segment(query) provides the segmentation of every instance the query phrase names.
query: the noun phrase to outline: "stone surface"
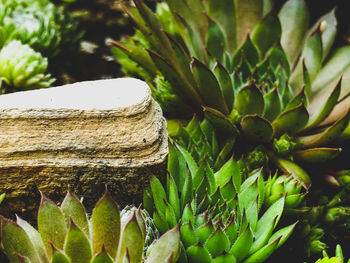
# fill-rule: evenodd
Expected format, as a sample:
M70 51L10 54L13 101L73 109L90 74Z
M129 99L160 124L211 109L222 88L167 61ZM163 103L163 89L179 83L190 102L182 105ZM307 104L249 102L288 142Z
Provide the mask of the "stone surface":
M84 196L84 203L90 211L104 191L104 185L107 184L112 195L119 204L136 203L141 200L143 188L148 185L151 174L165 176L165 163L168 151L166 123L159 106L151 97L150 89L144 81L128 78L117 79L82 82L54 88L14 93L0 96L0 193L5 192L7 197L0 206L0 214L13 217L15 213L26 217L34 215L40 199L39 190L53 200L61 202L69 187L79 196Z

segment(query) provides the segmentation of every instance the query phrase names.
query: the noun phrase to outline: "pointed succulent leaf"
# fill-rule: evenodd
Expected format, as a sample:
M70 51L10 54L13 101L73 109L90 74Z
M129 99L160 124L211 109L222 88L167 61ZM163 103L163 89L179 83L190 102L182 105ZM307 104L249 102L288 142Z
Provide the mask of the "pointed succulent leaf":
M236 240L237 236L238 232L237 234L238 227L235 221L234 216L231 216L230 220L229 221L226 225L224 231L227 236L228 237L230 242L230 246L232 246Z
M301 104L296 107L286 111L281 114L273 121L272 125L274 129L275 135L276 136L278 137L284 133L286 133L292 135L296 133L306 125L308 121L309 117L308 113L304 105L302 104Z
M179 194L176 185L175 181L171 175L169 173L167 176L167 181L169 185L168 190L168 197L169 203L172 207L174 211L176 217L176 221L178 221L180 218L180 203Z
M208 13L211 18L218 24L224 34L226 42L225 43L226 46L231 55L233 54L237 46L236 33L236 22L235 18L232 14L234 13L234 1L228 0L221 1L209 0L207 6L208 4Z
M14 255L18 258L19 262L24 263L31 263L30 259L28 257L22 256L15 252L14 251Z
M33 245L42 263L47 263L49 262L44 244L42 240L39 232L26 221L17 216L16 215L17 219L16 222L19 226L23 228L23 229L27 234Z
M118 205L112 198L108 192L106 187L105 193L97 203L93 211L91 221L93 255L101 251L103 245L105 248L107 253L114 259L116 258L116 254L118 249L120 238L121 225L120 220L120 211Z
M276 227L277 223L278 223L283 211L285 202L285 197L281 198L270 206L268 209L258 221L257 226L255 233L255 235L258 239L263 233L266 233L264 228L267 226L270 221L274 222L274 224L273 228Z
M181 221L182 223L191 222L192 225L194 225L194 213L190 204L191 203L187 203L184 209L183 209Z
M221 150L214 164L214 170L216 171L220 169L225 163L227 159L227 158L231 151L233 147L235 142L235 138L234 136L230 136L224 143L224 145Z
M143 196L143 206L149 214L153 214L153 209L154 203L152 193L150 188L146 188L148 189L144 189Z
M255 142L260 143L270 142L272 140L273 134L273 129L271 123L267 120L255 114L256 115L247 115L242 119L241 124L242 129L245 135L250 139Z
M265 55L268 50L278 41L281 34L281 26L277 16L270 14L266 16L265 16L261 22L255 26L254 30L252 32L251 37L252 41L257 47L259 51L261 59L262 57L263 59Z
M198 244L192 246L188 248L187 249L187 254L189 261L189 262L198 263L211 263L212 261L210 254L208 251L202 244L198 243Z
M209 62L210 68L214 62L214 58L223 63L224 63L225 48L225 36L219 25L211 18L208 16L209 25L208 30L208 32L206 38L206 47L208 54L209 58Z
M326 129L320 133L313 135L299 137L298 140L301 143L302 147L313 147L321 145L325 145L328 144L333 141L339 136L340 136L349 123L350 115L350 109L345 116Z
M185 159L189 169L191 173L192 178L193 177L198 169L197 163L196 163L191 155L185 148L178 144L176 144L177 149L178 149Z
M193 190L192 183L192 176L188 175L186 179L183 191L181 194L180 202L181 206L181 209L185 209L183 208L187 205L186 204L190 203L193 197L193 195L192 188Z
M64 250L66 254L70 259L72 263L90 263L90 261L92 257L92 252L90 243L88 238L84 232L73 222L72 218L70 218L70 226L67 235L64 247Z
M282 34L281 39L281 45L287 56L289 61L289 65L293 66L300 53L308 28L309 18L308 10L304 0L288 0L284 5L280 11L278 16L281 23Z
M298 105L303 104L306 106L307 106L308 102L307 96L305 90L306 90L305 86L300 89L300 90L290 101L286 106L284 110L285 111L287 111L298 106Z
M253 242L253 234L249 225L250 224L248 224L245 230L239 236L236 241L233 245L230 250L230 254L234 255L237 261L239 262L246 257Z
M66 222L70 222L69 221L70 216L74 222L79 228L83 230L86 235L89 236L89 228L88 221L85 209L81 202L79 200L74 194L69 191L68 192L63 201L61 207L61 209L66 218Z
M300 182L301 182L306 189L310 186L311 182L311 180L307 173L306 174L305 170L295 163L289 160L281 158L273 158L279 168L287 174L290 174Z
M253 254L244 261L242 262L247 263L261 263L265 261L277 248L278 247L279 239L277 239L273 242L268 244Z
M177 188L181 193L186 179L187 174L187 170L186 163L185 159L180 152L174 145L170 145L169 149L168 162L168 170L169 172L173 177L176 183Z
M230 113L227 106L222 92L219 85L218 81L212 71L204 64L195 58L192 58L191 69L197 84L199 92L204 101L205 105L217 109L226 114Z
M213 259L212 263L225 263L229 262L232 263L236 263L236 260L234 256L230 254L226 253L222 253L222 254Z
M311 100L308 110L310 114L310 117L308 122L305 128L307 130L315 127L323 121L332 111L338 102L339 96L340 96L341 86L341 81L340 79L338 83L331 92L325 92L329 94L324 94L324 92L320 92L319 94L315 96L313 100Z
M175 212L173 208L169 203L164 200L166 205L165 216L165 218L170 228L176 227L177 223Z
M240 46L245 41L247 37L253 30L257 23L261 20L263 13L263 1L255 0L244 1L244 2L238 0L234 0L235 8L234 13L235 11L236 24L237 46ZM246 11L249 10L249 12Z
M104 246L101 251L95 255L91 262L92 263L113 263L113 261L107 253L104 248Z
M64 215L60 209L50 200L42 194L41 201L38 214L38 229L44 244L46 248L47 253L50 259L52 258L52 248L49 242L51 242L59 249L63 249L65 239L67 231L67 224Z
M198 240L192 224L191 221L190 221L181 225L180 230L181 236L181 240L183 243L185 247L189 247L198 243Z
M128 248L130 262L140 262L142 261L144 242L145 242L144 237L136 216L136 211L132 216L125 225L123 229L122 228L121 239L118 251L117 263L123 263L123 258Z
M224 133L231 134L237 134L238 132L237 128L235 126L229 118L225 115L219 111L209 107L203 107L205 118L213 124L213 126L217 128Z
M63 253L65 252L60 251L55 248L53 248L53 256L51 262L52 263L71 263L71 260Z
M151 189L154 202L155 206L159 213L161 213L165 214L166 207L164 201L165 200L167 200L166 194L164 189L161 183L157 177L153 175L150 182Z
M0 215L1 231L1 245L2 249L5 253L10 261L14 263L19 263L22 261L13 253L16 253L29 259L33 262L40 262L39 256L29 237L24 229L14 222L5 218Z
M152 247L150 253L145 262L146 263L163 262L167 259L173 254L173 263L175 263L179 256L180 250L180 233L179 228L177 225L176 227L170 230L160 237Z
M199 242L202 244L204 244L210 236L214 233L215 229L211 220L210 220L203 224L196 229L195 232Z
M231 111L233 106L234 100L234 91L231 78L229 74L223 65L219 62L217 62L214 67L214 74L215 74L220 86L223 95L227 106L228 106L228 110Z
M343 46L345 47L338 48L333 54L327 62L322 68L317 75L314 82L312 84L312 93L315 93L322 89L326 89L328 87L334 87L338 81L345 70L349 67L350 63L350 46Z
M153 220L155 225L160 232L160 233L164 233L168 230L170 229L165 216L163 213L159 213L156 208L155 210L154 208L153 216Z
M334 42L337 30L337 20L335 14L335 9L331 9L333 10L331 11L319 19L317 23L321 23L321 28L322 36L321 34L322 39L323 55L323 60L326 58Z
M257 199L251 203L246 210L246 214L247 220L250 225L253 232L254 232L257 224L258 218L258 201Z
M226 235L221 229L217 228L213 234L207 239L204 245L208 250L212 257L214 258L218 256L224 252L228 252L230 248L230 243L228 238Z
M239 167L237 163L232 156L229 161L228 161L221 167L219 171L215 173L215 177L216 187L223 187L232 179L234 186L238 192L241 184L241 173Z
M268 121L272 121L280 114L281 110L281 102L278 93L277 87L275 87L269 92L264 95L264 110L263 114L264 118L268 120Z
M309 149L301 150L297 150L293 152L293 156L296 161L304 162L309 163L322 163L333 159L338 156L342 149L340 148L311 148Z
M237 94L235 100L235 109L240 113L244 115L249 114L256 114L260 115L263 113L264 107L264 101L263 96L261 92L254 83L251 83L241 89Z
M275 241L275 240L279 240L277 247L278 248L283 245L288 238L289 238L293 231L295 227L298 222L295 223L290 225L279 230L272 235L268 243L271 243Z

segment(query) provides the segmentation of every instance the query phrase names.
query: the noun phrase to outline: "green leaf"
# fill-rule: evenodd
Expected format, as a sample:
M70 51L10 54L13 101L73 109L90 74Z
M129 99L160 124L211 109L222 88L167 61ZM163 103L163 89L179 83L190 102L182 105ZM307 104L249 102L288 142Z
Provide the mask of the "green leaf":
M308 113L304 105L302 104L301 104L296 107L286 111L281 114L273 121L272 125L274 129L275 135L275 137L278 137L285 133L292 135L296 133L306 125L308 121L309 117Z
M293 156L295 160L299 162L314 163L322 163L333 159L338 156L342 149L340 148L310 148L312 149L298 150L293 152Z
M329 87L334 87L340 78L343 73L350 65L350 46L346 46L339 48L335 51L327 62L322 68L317 75L315 80L312 84L312 92L313 94L317 92L322 89L326 89Z
M57 250L58 249L53 246L53 257L51 261L51 263L71 263L70 259L61 251Z
M62 212L52 201L47 198L42 194L41 201L38 214L38 229L40 233L41 237L46 248L47 253L50 259L52 258L52 248L49 242L51 242L59 249L63 249L65 239L67 231L67 225L64 216Z
M291 67L293 66L296 60L299 56L307 32L309 21L309 16L307 6L303 0L288 0L284 5L280 11L278 16L280 21L282 30L281 41L281 45L287 56Z
M193 194L192 189L193 191L192 180L192 176L190 175L189 174L186 178L186 179L183 191L182 191L180 199L181 209L185 209L184 208L188 203L190 203L193 198Z
M271 243L279 239L277 247L278 249L281 245L282 246L292 233L295 227L298 222L295 223L290 225L279 230L272 235L268 243Z
M167 180L169 187L167 193L168 191L168 197L169 203L172 207L176 216L176 220L177 222L180 218L180 203L179 194L176 186L175 181L171 175L169 174L167 174Z
M160 232L161 233L165 233L168 229L169 231L169 227L164 214L158 212L156 208L155 207L153 214L153 220L155 225Z
M256 24L261 20L263 13L263 1L259 0L250 0L244 1L238 0L234 0L235 10L236 23L235 23L237 35L237 46L240 46L246 39L249 33L252 32ZM249 10L249 12L246 11Z
M168 163L168 170L169 172L173 177L176 183L177 188L181 193L186 179L187 174L187 170L186 163L185 159L179 150L175 146L171 144L169 148Z
M220 86L221 91L223 95L227 106L228 106L228 110L231 111L234 103L234 91L231 78L229 74L223 65L219 62L217 62L214 67L214 74L215 74Z
M221 229L217 228L213 234L207 239L204 245L208 250L212 257L214 258L220 255L225 251L226 252L228 252L230 248L230 243L228 238L224 232Z
M149 255L146 260L145 263L163 262L167 259L173 254L173 262L175 263L178 258L180 251L180 233L179 228L177 225L176 227L170 230L160 237L160 239L153 245Z
M308 108L308 112L310 113L310 117L306 127L305 129L308 130L315 127L323 121L332 111L338 102L341 90L341 81L340 79L338 83L331 92L325 91L327 92L322 92L317 95L312 99L310 104Z
M245 41L241 47L236 51L233 57L233 64L235 67L239 65L241 66L241 70L243 71L242 67L244 63L248 63L249 70L255 68L256 65L259 61L259 54L257 49L252 42L250 37L247 33ZM252 0L255 1L257 0Z
M206 248L202 246L199 242L198 244L191 246L188 248L187 249L187 255L190 263L211 263L212 261L210 254Z
M20 259L13 253L15 252L30 259L33 262L40 262L39 257L29 237L26 233L24 229L14 222L5 218L0 215L1 231L1 242L2 250L4 251L11 263L21 263Z
M181 236L181 240L186 248L187 247L194 245L198 243L198 240L192 224L191 221L189 221L181 225L180 230Z
M253 242L253 234L249 225L250 224L248 224L245 230L240 235L236 241L233 245L230 250L230 254L234 255L237 261L239 262L246 257Z
M101 199L97 203L93 211L91 220L92 234L92 240L93 254L98 253L102 248L104 246L108 254L114 259L116 258L116 254L118 249L120 238L121 227L120 218L120 212L119 208L117 204L112 198L108 192L107 187L105 192Z
M228 262L232 263L236 263L236 260L234 256L230 254L224 253L220 255L213 259L212 263L228 263Z
M185 159L189 169L192 177L194 176L198 169L197 163L196 163L191 155L185 148L178 144L176 144L177 149L178 149Z
M172 228L176 226L177 224L176 216L173 208L169 203L164 200L164 201L166 204L165 217L168 224L170 228Z
M258 115L247 115L242 119L241 124L241 126L244 133L248 138L255 142L260 143L270 142L272 140L273 134L274 131L270 122L263 118Z
M214 233L215 229L211 220L210 220L203 224L196 229L195 232L198 239L201 244L204 244L209 237Z
M208 107L203 107L204 114L206 119L215 127L221 131L221 132L233 135L238 133L237 129L230 119L225 115L219 111Z
M255 26L254 30L252 32L251 37L252 41L257 47L259 51L261 59L262 57L263 59L265 55L268 50L278 41L281 34L281 26L277 16L270 14L266 16L265 16L261 22Z
M68 224L71 217L72 219L77 226L88 236L89 236L89 228L88 221L85 209L81 202L79 200L74 194L69 191L68 192L63 201L61 205L61 209L66 219L66 221Z
M236 137L232 136L230 136L224 143L224 145L221 150L215 162L214 166L214 170L218 170L223 166L226 161L229 154L230 154L236 140Z
M73 222L72 217L70 220L70 226L67 235L64 247L64 250L67 255L70 259L72 263L89 263L92 258L92 254L91 247L89 240L84 232Z
M206 38L206 47L208 51L210 57L210 59L209 63L210 67L213 62L213 58L215 58L219 61L223 63L224 63L224 59L225 43L226 43L225 36L218 24L209 17L208 16L209 25L208 32Z
M296 107L301 104L304 104L306 106L308 101L307 98L305 91L305 85L304 87L300 89L300 90L290 101L286 106L284 110L285 111L289 110Z
M141 262L143 255L143 250L145 239L144 241L144 236L141 229L136 217L135 211L131 217L126 223L122 231L121 235L121 239L118 251L117 263L123 263L123 257L128 249L129 254L130 262Z
M236 33L236 22L234 14L235 10L234 1L230 0L225 0L219 1L213 0L209 0L207 4L208 6L207 10L210 17L218 24L225 36L225 45L232 56L237 46Z
M280 114L282 106L281 103L278 92L277 86L275 86L272 90L264 95L264 110L263 114L264 118L270 121L272 121Z
M197 84L199 92L204 101L204 105L214 108L224 113L224 114L228 114L229 112L228 106L227 106L221 90L218 81L212 71L205 65L201 62L195 58L192 58L191 69Z
M241 175L238 164L237 163L234 159L233 157L223 165L219 171L215 173L215 177L216 187L220 187L221 188L225 186L231 179L232 178L233 183L237 191L239 190L241 183L241 179L242 181Z
M278 223L283 211L285 202L285 198L280 198L280 199L273 203L258 221L255 233L255 238L258 239L263 235L267 233L265 228L269 225L269 222L274 222L273 228L276 227L277 223Z
M17 218L16 222L27 234L33 245L42 263L48 263L49 261L47 255L46 249L42 240L39 232L27 222L19 217L17 216L15 217Z
M254 83L250 83L250 84L244 87L237 93L235 101L235 109L240 113L243 115L250 114L256 114L260 115L263 113L264 107L264 101L263 96L261 92Z
M94 257L91 262L92 263L114 263L113 261L108 255L104 248L104 245L102 249L102 250L94 256Z
M337 137L341 135L341 134L347 126L349 122L350 116L350 111L348 111L348 112L344 117L340 119L331 126L326 129L320 133L314 135L299 137L298 140L302 146L303 147L312 147L329 144L330 142L334 141Z
M268 244L253 254L244 261L242 262L247 263L261 263L265 261L277 248L279 240L280 239L276 239L275 241L269 244Z
M155 206L159 213L165 214L166 207L164 201L165 200L167 200L166 194L164 189L161 183L157 177L153 175L150 182L151 189L154 202Z

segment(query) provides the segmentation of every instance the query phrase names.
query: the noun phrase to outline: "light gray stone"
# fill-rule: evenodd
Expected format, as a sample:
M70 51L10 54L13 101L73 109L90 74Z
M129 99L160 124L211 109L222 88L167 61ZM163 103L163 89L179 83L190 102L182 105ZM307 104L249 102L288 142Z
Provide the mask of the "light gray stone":
M168 152L166 121L158 104L152 99L149 87L145 82L130 78L102 80L83 82L53 88L21 92L0 96L0 193L5 192L6 198L0 207L0 213L7 216L16 213L24 216L28 213L32 215L38 204L40 195L38 189L54 200L62 200L69 187L78 195L84 196L85 204L90 209L102 194L106 183L114 198L122 205L140 201L142 191L148 184L150 176L154 174L161 176L165 174L165 163Z

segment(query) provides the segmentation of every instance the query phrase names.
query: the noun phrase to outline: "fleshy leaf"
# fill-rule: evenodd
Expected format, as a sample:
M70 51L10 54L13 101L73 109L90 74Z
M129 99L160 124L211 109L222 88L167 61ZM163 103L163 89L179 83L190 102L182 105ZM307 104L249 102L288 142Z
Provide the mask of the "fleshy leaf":
M50 260L52 257L52 248L49 242L52 242L54 246L59 249L63 249L65 239L67 231L67 226L65 218L62 212L52 201L47 198L42 194L41 201L38 214L38 229L39 231L47 252Z
M242 119L241 123L242 129L245 135L254 142L263 143L271 141L273 134L273 129L271 123L258 115L247 115Z
M122 231L121 235L121 239L118 251L117 263L123 263L123 256L126 252L127 247L128 248L130 261L133 262L141 262L142 260L143 251L144 243L144 239L143 234L136 217L136 211L132 216L125 225Z
M237 261L239 262L248 254L249 250L252 245L253 241L253 234L250 228L249 224L248 224L245 230L240 235L237 239L235 243L233 245L230 250L230 254L234 255Z
M66 241L64 246L64 250L67 255L70 259L72 263L90 263L90 261L92 257L91 245L88 238L82 230L74 223L72 219L70 219L70 227L67 234Z
M234 100L234 92L230 75L220 62L217 62L214 68L214 74L215 74L218 81L227 106L228 106L228 110L231 111L233 106Z
M215 232L207 239L204 245L208 250L212 257L214 257L218 256L224 252L225 250L227 253L230 247L230 243L228 238L224 232L221 229L217 228Z
M12 221L0 216L1 230L1 241L2 249L5 253L11 262L15 263L19 263L22 261L13 253L15 252L22 256L29 258L33 262L40 262L39 257L30 239L26 232L19 225Z
M340 148L311 148L309 149L301 150L297 150L293 152L293 156L297 161L309 163L322 163L326 161L331 160L338 156L342 149Z
M240 113L244 115L249 114L256 114L260 115L263 113L264 107L264 101L263 96L261 92L256 86L254 83L250 83L250 84L242 88L237 94L235 100L235 109Z
M265 261L277 248L278 247L279 239L277 239L273 242L268 244L253 254L244 261L244 263L261 263Z
M104 248L104 246L101 251L95 255L91 262L92 263L114 263L112 259L109 257Z
M237 134L238 132L237 128L235 126L228 117L219 111L216 110L208 107L203 107L205 118L213 124L213 126L217 128L224 133L231 134Z
M70 216L71 217L75 224L82 230L83 230L86 235L89 236L89 228L88 221L85 209L81 202L79 200L74 194L69 191L68 192L65 198L62 203L61 208L61 209L64 214L67 221L68 223L69 221Z
M192 246L188 248L187 249L187 254L189 261L189 262L198 263L212 263L210 254L208 251L204 246L199 243L197 244Z
M241 183L241 179L242 181L241 175L238 164L237 163L234 159L233 157L223 165L219 171L215 173L215 177L216 187L223 187L229 182L231 178L237 191L239 190Z
M93 254L98 253L102 248L104 246L108 254L115 260L119 244L121 228L120 217L120 212L119 208L117 204L112 198L108 192L107 186L105 192L102 197L97 203L93 211L91 220L92 234L92 240Z
M180 251L180 235L179 228L177 225L176 227L170 230L160 237L160 239L153 245L149 255L144 263L163 262L167 259L173 254L173 263L175 263L178 258Z
M280 114L281 110L281 102L278 93L277 87L274 87L272 90L264 95L264 112L263 114L264 118L270 121L272 121Z

